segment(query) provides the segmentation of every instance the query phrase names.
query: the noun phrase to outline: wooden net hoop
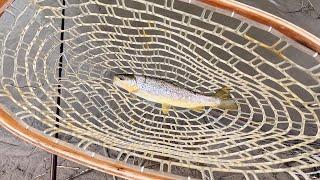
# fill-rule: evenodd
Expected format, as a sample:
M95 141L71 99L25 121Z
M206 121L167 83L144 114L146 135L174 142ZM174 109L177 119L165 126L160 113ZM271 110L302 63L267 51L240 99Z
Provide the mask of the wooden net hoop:
M165 0L107 0L83 1L67 0L65 5L55 0L27 1L28 0L14 1L9 7L10 1L1 1L0 11L6 10L0 18L0 100L2 109L0 111L2 125L17 136L52 153L102 171L122 177L134 179L176 179L185 177L192 178L212 179L230 174L248 179L260 179L271 174L289 179L310 178L319 177L320 146L319 129L319 109L320 86L319 81L320 63L320 41L317 37L286 21L267 13L234 1L218 0L193 1ZM218 109L207 109L201 113L190 110L176 108L170 109L169 116L161 114L160 104L146 102L114 87L108 75L110 71L165 78L191 90L209 94L224 86L233 88L232 94L240 105L238 111L229 111ZM65 30L61 30L61 20L65 21ZM56 133L60 135L59 139L53 138ZM59 68L63 76L58 77ZM62 31L65 37L61 41Z

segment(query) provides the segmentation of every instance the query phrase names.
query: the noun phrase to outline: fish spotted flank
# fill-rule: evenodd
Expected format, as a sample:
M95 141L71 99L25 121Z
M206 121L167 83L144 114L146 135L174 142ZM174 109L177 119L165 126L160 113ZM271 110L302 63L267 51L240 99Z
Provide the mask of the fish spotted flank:
M205 107L227 109L233 110L238 108L236 102L231 98L230 94L230 90L226 87L219 90L212 96L207 96L199 94L193 92L179 87L167 82L163 80L158 79L144 76L122 75L115 75L113 81L114 85L131 93L146 100L162 104L162 112L167 115L171 106L185 108L194 110L199 111L204 110Z

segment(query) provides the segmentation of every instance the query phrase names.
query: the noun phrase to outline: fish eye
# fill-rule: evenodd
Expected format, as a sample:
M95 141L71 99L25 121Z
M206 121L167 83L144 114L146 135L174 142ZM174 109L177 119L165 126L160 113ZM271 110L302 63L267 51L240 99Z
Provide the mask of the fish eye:
M120 75L119 78L121 80L125 80L124 76Z

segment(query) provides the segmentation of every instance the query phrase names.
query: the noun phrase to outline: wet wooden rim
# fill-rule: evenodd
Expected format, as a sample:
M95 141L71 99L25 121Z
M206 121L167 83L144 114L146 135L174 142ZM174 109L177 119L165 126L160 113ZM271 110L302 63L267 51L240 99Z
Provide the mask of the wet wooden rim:
M124 178L129 179L137 179L141 180L148 179L161 179L170 180L177 179L177 177L165 175L161 173L155 172L151 172L144 169L139 169L120 162L119 162L102 157L104 156L90 154L77 148L72 147L72 146L65 143L61 142L60 143L53 138L42 134L38 132L31 127L29 127L13 118L5 109L6 108L0 107L0 121L4 128L6 129L16 136L44 150L57 155L64 158L107 173Z
M316 36L301 28L283 19L269 13L253 7L237 2L233 0L199 0L205 3L213 6L234 12L247 18L268 26L272 27L288 37L316 52L320 55L320 39Z
M58 143L54 138L46 136L30 127L31 128L27 128L26 124L14 117L10 115L4 107L0 105L0 121L3 126L4 127L13 134L26 141L51 153L56 154L61 157L110 174L121 177L131 179L177 179L177 177L171 176L158 172L145 171L141 172L144 169L139 169L126 164L108 159L98 155L93 156L88 153L65 143ZM301 28L298 27L282 19L270 14L252 7L234 1L226 0L200 0L203 2L213 6L232 11L255 21L272 27L292 39L317 52L320 53L320 40L315 36ZM12 0L0 0L0 14L14 1Z
M14 0L0 0L0 17L1 15L5 10Z

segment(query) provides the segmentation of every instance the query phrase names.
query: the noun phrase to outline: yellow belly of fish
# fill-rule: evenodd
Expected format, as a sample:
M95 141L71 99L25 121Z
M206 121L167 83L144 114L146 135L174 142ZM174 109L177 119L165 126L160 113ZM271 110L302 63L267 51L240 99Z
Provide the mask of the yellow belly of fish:
M205 107L225 109L236 110L238 109L238 106L236 102L231 99L230 92L226 87L224 87L218 90L213 96L217 99L208 100L211 102L200 102L196 100L194 101L187 100L153 94L149 92L143 90L133 83L129 83L124 81L125 80L120 80L120 78L115 77L114 80L114 85L126 90L130 93L134 94L146 100L153 102L162 104L162 111L164 114L168 114L170 107L172 106L195 110L196 111L203 111Z
M147 92L142 90L137 86L129 84L125 82L123 82L116 78L115 82L118 86L128 91L128 92L140 97L146 100L157 103L162 104L162 112L167 115L171 106L178 107L195 110L196 111L203 111L205 107L210 106L216 106L213 104L207 104L195 102L188 101L180 99L176 99L168 97L156 95Z
M133 94L149 101L158 103L162 104L162 112L165 114L167 114L171 106L178 107L195 110L196 111L203 111L206 106L210 106L202 103L197 103L179 99L175 99L167 97L159 96L148 93L141 90L137 90L139 91L133 92Z

